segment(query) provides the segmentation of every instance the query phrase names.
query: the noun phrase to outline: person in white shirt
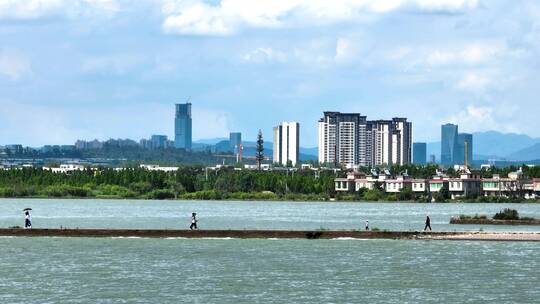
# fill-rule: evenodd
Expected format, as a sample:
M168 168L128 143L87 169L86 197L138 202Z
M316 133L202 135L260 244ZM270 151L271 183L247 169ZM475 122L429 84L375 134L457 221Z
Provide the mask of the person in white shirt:
M196 218L196 213L192 213L191 219L191 223L190 228L191 230L195 229L199 229L197 227L197 222L198 220Z
M27 211L29 210L25 211L25 229L30 228L32 228L31 219L31 217L29 211Z
M368 231L369 229L369 222L370 221L366 220L365 225L365 230Z

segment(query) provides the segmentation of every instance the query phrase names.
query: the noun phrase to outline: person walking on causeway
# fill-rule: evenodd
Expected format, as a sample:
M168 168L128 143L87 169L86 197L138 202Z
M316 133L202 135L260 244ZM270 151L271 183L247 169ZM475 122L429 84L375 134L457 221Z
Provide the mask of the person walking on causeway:
M195 229L199 229L197 227L197 224L196 213L192 213L191 219L191 223L190 228L191 230Z
M426 217L425 224L424 232L425 231L427 230L428 227L431 232L432 230L430 223L430 218L428 214Z
M28 210L26 210L25 213L25 229L28 229L32 228L31 219L31 218L30 214Z

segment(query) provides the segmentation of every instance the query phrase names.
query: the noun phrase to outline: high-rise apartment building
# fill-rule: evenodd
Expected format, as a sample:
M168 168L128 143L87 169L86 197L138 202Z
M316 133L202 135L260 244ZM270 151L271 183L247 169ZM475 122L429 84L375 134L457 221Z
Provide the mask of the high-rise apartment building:
M319 120L319 162L340 164L347 167L380 165L387 164L407 164L411 162L412 142L412 124L404 118L394 118L390 120L384 120L368 121L365 116L355 113L324 112L324 117Z
M407 118L392 118L392 133L393 137L392 142L392 164L397 164L401 165L410 164L412 161L412 122L407 122Z
M427 154L427 144L422 142L415 142L417 143L413 143L413 164L423 165L426 164L427 158L426 160Z
M378 120L374 121L370 121L370 128L372 136L372 154L371 165L379 165L388 164L392 163L392 151L393 141L398 137L394 138L392 130L392 121L386 120Z
M299 160L299 132L300 127L298 122L282 122L279 126L274 127L273 160L274 163L279 163L285 165L290 161L294 167Z
M175 140L174 144L176 148L190 150L192 145L192 124L191 103L187 103L183 104L176 104L175 121Z
M356 113L324 112L324 117L319 120L319 162L324 163L328 163L343 164L347 166L364 165L369 162L368 158L367 125L366 117Z

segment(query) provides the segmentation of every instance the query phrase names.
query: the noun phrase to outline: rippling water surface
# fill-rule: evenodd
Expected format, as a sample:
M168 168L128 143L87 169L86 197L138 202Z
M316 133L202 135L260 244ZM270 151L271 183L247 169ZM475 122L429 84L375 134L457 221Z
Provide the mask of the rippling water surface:
M210 239L80 238L0 237L0 303L539 303L540 244L531 242L402 241L384 240L314 240ZM395 230L422 230L425 215L430 214L435 230L537 230L536 226L504 226L448 225L451 215L479 213L490 215L505 207L516 208L522 215L540 217L540 204L444 204L249 202L79 200L7 200L0 200L0 227L22 225L22 208L32 207L34 227L127 228L188 228L190 212L198 212L202 229L359 229L367 219L374 228Z
M409 241L377 240L269 240L209 239L57 238L0 238L0 297L2 303L538 303L540 292L538 287L540 263L538 243L521 242Z
M455 204L389 203L339 203L317 202L252 202L208 201L153 201L131 200L38 200L0 199L0 227L23 226L22 208L31 207L34 227L57 228L61 226L71 228L115 228L184 229L189 226L191 212L198 212L200 229L355 229L362 228L367 219L373 227L391 230L422 230L426 213L431 216L433 229L441 231L466 230L517 230L540 231L540 226L490 226L468 225L449 225L450 216L462 214L473 215L478 213L491 216L503 208L509 207L517 209L521 215L540 218L540 204Z

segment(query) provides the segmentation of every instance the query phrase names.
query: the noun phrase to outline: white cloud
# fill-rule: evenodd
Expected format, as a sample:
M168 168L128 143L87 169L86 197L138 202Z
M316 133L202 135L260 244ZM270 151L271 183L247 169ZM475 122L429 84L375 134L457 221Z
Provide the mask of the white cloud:
M456 86L458 89L465 90L475 91L482 90L491 84L491 79L487 75L483 75L479 73L475 72L467 72L460 81L459 80Z
M214 5L208 4L201 0L184 1L174 0L169 0L164 2L162 9L165 19L162 25L165 32L177 34L200 35L227 35L235 33L244 27L265 28L275 28L301 26L324 25L347 21L360 21L369 20L379 14L387 13L401 8L428 12L433 11L447 11L456 12L462 10L477 8L477 0L336 0L332 1L322 0L224 0Z
M478 0L415 0L417 1L410 1L415 3L419 9L426 11L445 12L457 12L468 9L472 9L476 8L478 4Z
M24 57L16 52L4 50L0 50L0 77L2 75L12 81L17 81L22 77L31 73L31 66L29 61Z
M428 65L435 66L454 64L466 64L475 65L489 62L496 59L507 51L506 47L501 43L478 42L480 43L470 43L463 45L456 46L446 49L439 49L427 50L425 56Z
M351 40L344 38L338 38L337 41L336 45L336 49L335 60L338 62L343 62L347 61L356 55L356 48L354 44Z
M145 59L141 56L132 54L120 54L118 55L101 56L91 57L85 58L82 63L81 68L83 72L92 74L93 73L101 73L121 75L131 72L139 66L145 63Z
M287 60L287 56L284 52L268 47L259 47L254 50L243 55L242 59L245 61L255 63L268 63L277 62L282 63Z
M197 108L193 108L193 140L199 139L220 137L224 137L228 136L230 129L230 120L227 114L224 112L201 108L195 107Z
M54 17L61 17L76 18L84 16L91 17L111 17L119 11L120 6L116 0L0 0L0 19L29 20L34 19Z
M500 104L495 108L488 106L480 106L471 104L464 109L440 122L442 123L446 123L448 122L458 124L461 129L467 132L495 130L503 132L520 132L519 123L514 123L516 120L512 118L520 110L515 105L511 106Z

